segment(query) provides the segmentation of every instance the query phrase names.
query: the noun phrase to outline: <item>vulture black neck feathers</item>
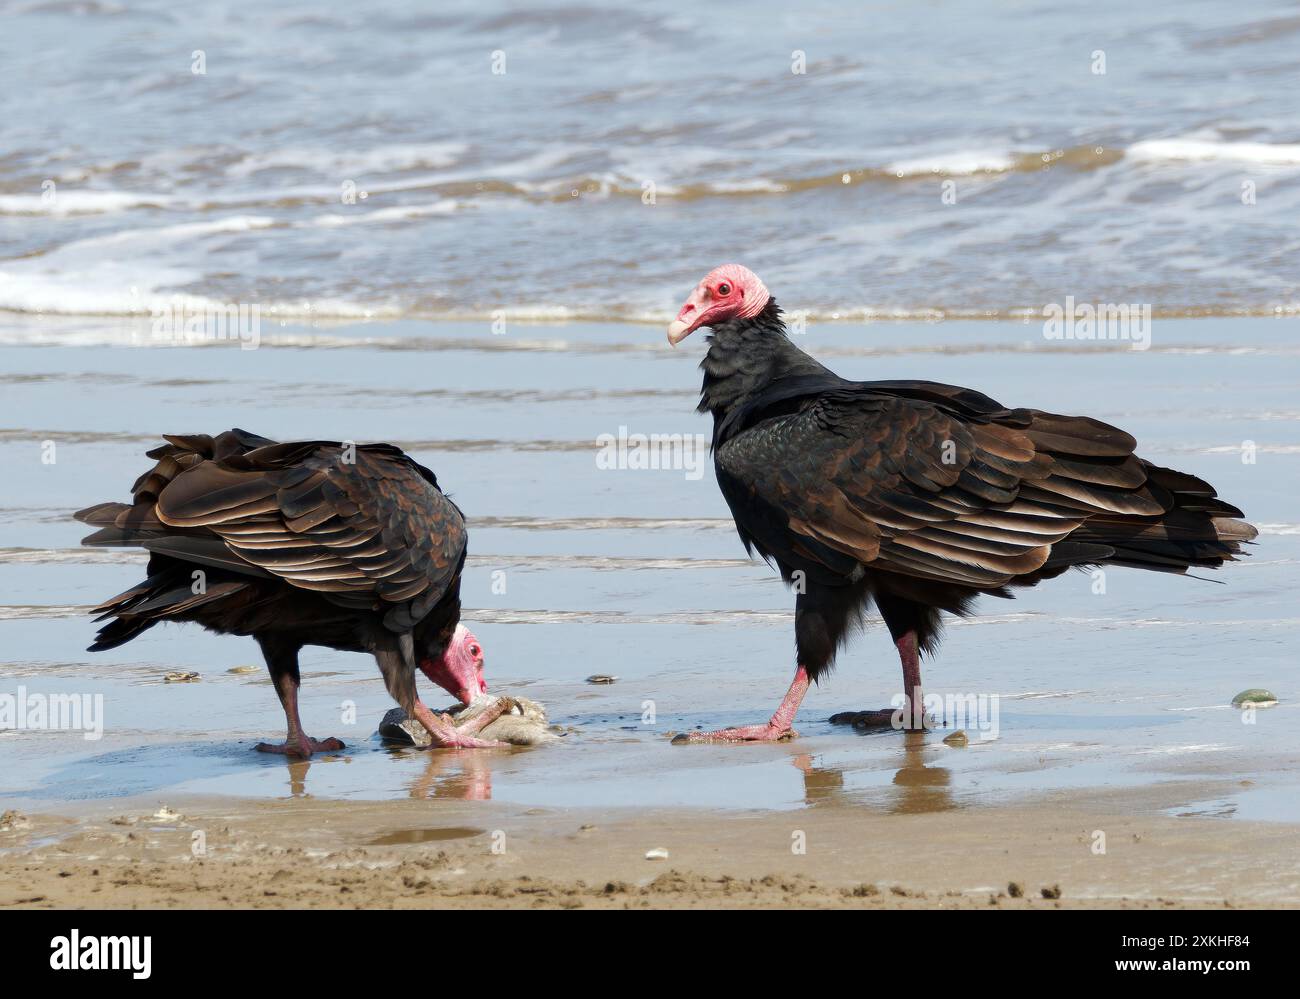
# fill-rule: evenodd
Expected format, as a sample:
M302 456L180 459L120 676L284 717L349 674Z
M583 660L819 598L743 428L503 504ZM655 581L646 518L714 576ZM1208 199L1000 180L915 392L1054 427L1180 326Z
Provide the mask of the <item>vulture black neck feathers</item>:
M780 401L835 387L844 381L794 345L788 337L780 309L771 298L763 311L753 319L731 319L715 325L708 339L709 349L701 365L704 375L698 412L712 412L715 422L714 448L721 443L724 436L742 430L744 413L777 405Z

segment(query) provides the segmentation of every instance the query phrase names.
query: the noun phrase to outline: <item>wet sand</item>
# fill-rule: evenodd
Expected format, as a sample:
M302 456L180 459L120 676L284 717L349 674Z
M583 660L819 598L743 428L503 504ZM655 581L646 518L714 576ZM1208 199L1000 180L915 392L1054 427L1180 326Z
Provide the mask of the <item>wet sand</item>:
M840 805L793 813L666 809L524 809L481 803L198 800L174 804L178 817L158 820L156 807L136 802L97 808L90 814L41 814L0 835L0 908L300 908L549 907L582 908L808 907L827 908L1205 908L1288 907L1300 904L1300 831L1291 825L1163 815L1186 798L1188 788L1158 787L1139 790L1049 796L1028 804L991 804L941 818L928 813L894 814ZM203 835L206 856L192 855L196 832ZM666 860L645 859L652 849L668 850ZM1105 854L1095 852L1099 832L1105 835Z
M827 722L835 712L888 706L899 674L884 628L870 621L799 713L799 740L774 746L670 746L672 733L766 719L789 680L793 600L768 566L746 560L710 470L601 468L596 441L605 433L706 434L708 421L694 413L702 341L669 352L658 327L610 324L515 327L498 338L483 324L393 323L269 328L260 348L149 349L138 323L48 320L0 322L0 459L10 471L0 523L0 694L102 696L101 739L74 729L0 730L0 808L34 817L29 833L1 833L3 902L70 905L539 904L875 904L1055 905L1037 892L1060 882L1063 905L1182 904L1295 905L1300 801L1294 584L1300 537L1293 505L1300 473L1299 354L1286 320L1160 320L1150 351L1046 342L1039 325L1017 322L814 324L801 342L847 377L924 377L976 387L1007 403L1090 414L1136 433L1145 457L1208 477L1262 529L1252 557L1202 581L1120 569L1106 574L1104 588L1076 572L952 623L941 653L926 669L928 692L996 701L997 729L957 749L935 734L862 733ZM73 509L124 494L160 431L212 431L235 425L275 437L397 441L432 467L467 512L471 534L463 616L485 644L491 689L541 701L565 738L539 749L470 754L390 751L373 734L391 701L370 658L312 648L303 653L302 715L312 736L343 738L347 751L291 766L250 749L282 732L282 716L253 641L164 626L109 654L88 655L90 606L141 578L141 553L82 550ZM1269 687L1282 702L1249 720L1228 705L1240 689ZM181 833L153 821L113 825L114 816L152 816L163 802L187 815ZM376 846L388 834L467 829L462 838ZM187 858L191 826L207 832L210 854L201 864ZM1095 830L1108 832L1107 857L1089 853ZM1013 879L1026 886L1025 900L997 897ZM807 855L789 852L795 830L808 833ZM506 854L489 852L494 829L506 831ZM200 674L193 683L164 682L173 670ZM58 447L57 464L41 461L43 441ZM641 891L670 870L686 878ZM519 890L545 878L553 895ZM586 684L594 673L617 675L615 684ZM669 849L667 862L643 859L653 847ZM867 883L881 894L841 895ZM609 881L636 889L604 896Z
M1073 9L1040 0L1006 12L946 4L941 32L928 5L898 5L867 19L839 2L752 3L723 19L697 4L638 6L391 0L382 11L218 0L178 15L161 2L10 4L0 77L42 110L0 122L0 814L28 815L0 834L0 903L40 905L1093 905L1296 905L1294 836L1300 828L1300 515L1298 91L1272 83L1293 67L1298 21L1283 3L1094 5L1086 46ZM873 619L804 702L797 741L777 746L672 748L672 734L767 719L793 672L792 597L769 566L746 559L709 465L709 421L696 413L702 334L669 351L663 328L707 268L737 258L764 276L800 345L850 379L929 379L973 387L1011 405L1093 416L1134 433L1144 458L1208 478L1261 529L1252 557L1198 581L1122 569L1067 574L1012 601L982 600L924 669L927 692L981 707L967 746L830 725L834 713L888 706L901 679L891 641ZM89 654L91 607L143 577L143 553L81 549L74 510L125 495L162 432L217 432L235 426L278 439L390 440L432 468L468 516L462 615L484 644L491 689L537 699L564 737L545 749L468 754L390 750L373 733L392 703L370 657L307 648L300 708L310 734L344 739L347 751L292 766L250 748L283 735L283 717L254 642L165 625L105 654ZM624 435L679 435L688 467L604 466L598 441ZM1048 339L1042 309L1062 302L1130 316L1114 340ZM94 708L94 719L5 721L5 705L30 698ZM1280 702L1255 716L1229 706L1237 692L1268 687ZM207 835L206 859L188 854L193 832ZM1106 857L1089 852L1095 831L1109 833ZM150 819L165 802L185 819Z

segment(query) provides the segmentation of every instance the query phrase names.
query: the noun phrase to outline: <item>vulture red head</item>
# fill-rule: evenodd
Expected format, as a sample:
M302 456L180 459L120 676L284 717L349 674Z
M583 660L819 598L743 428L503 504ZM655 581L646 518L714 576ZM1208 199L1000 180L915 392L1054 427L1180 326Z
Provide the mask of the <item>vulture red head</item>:
M701 326L711 326L729 319L754 317L760 313L769 301L770 295L763 283L753 272L738 264L724 264L714 269L699 283L668 328L668 341L674 346Z
M481 643L463 624L457 624L453 637L440 659L420 659L419 664L420 668L430 680L467 705L488 689L484 674L484 658Z

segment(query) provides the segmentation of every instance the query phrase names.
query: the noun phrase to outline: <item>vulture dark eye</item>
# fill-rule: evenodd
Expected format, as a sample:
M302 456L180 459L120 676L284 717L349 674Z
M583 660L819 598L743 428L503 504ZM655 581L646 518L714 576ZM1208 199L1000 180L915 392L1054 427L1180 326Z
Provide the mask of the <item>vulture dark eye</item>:
M718 286L718 295L725 296L731 293L731 287L728 283L723 283Z

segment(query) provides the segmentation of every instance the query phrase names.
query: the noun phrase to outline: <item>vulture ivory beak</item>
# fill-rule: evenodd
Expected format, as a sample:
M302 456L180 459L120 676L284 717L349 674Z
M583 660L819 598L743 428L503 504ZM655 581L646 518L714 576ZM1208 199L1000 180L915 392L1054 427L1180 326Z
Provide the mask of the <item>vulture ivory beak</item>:
M674 347L704 323L707 316L710 295L707 288L701 283L693 292L679 312L677 317L668 327L667 336L669 343Z

